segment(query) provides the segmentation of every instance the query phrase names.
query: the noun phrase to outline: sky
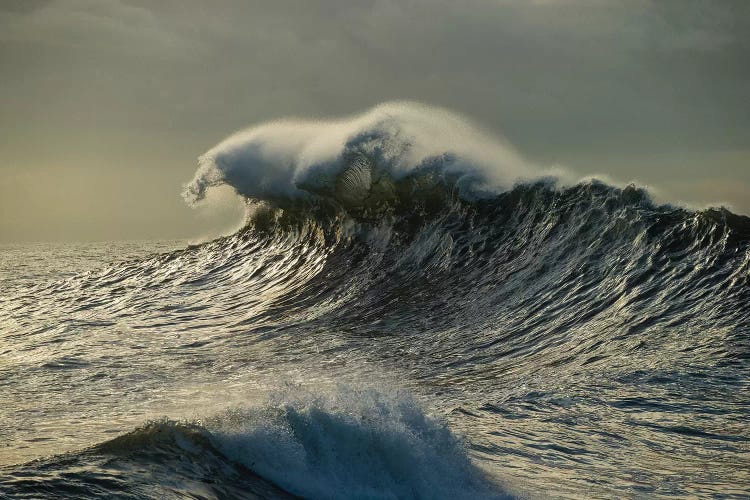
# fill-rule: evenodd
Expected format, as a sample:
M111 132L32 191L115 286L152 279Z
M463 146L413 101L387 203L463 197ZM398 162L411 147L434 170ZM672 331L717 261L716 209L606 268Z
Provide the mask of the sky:
M190 209L179 194L192 176L199 156L235 130L285 116L321 118L353 114L387 100L414 100L455 110L513 144L528 160L543 165L561 165L583 175L599 175L652 188L661 200L697 207L724 204L737 213L750 214L750 2L743 0L278 0L270 1L122 0L0 0L0 242L199 238L227 231L239 218L238 206L219 196L205 208Z

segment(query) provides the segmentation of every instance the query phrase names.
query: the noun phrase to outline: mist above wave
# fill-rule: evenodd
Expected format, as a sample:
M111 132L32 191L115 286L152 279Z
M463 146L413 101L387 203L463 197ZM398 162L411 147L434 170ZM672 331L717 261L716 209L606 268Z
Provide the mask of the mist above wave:
M409 102L389 102L377 106L359 115L339 120L285 120L262 124L234 134L201 156L194 178L185 187L183 195L188 203L194 204L204 199L209 189L224 184L231 186L240 196L253 200L307 199L330 196L345 203L359 203L376 191L392 190L390 184L411 175L425 173L450 180L462 196L469 197L488 191L500 191L511 187L517 182L560 173L542 169L527 162L507 144L487 134L460 116L446 110Z

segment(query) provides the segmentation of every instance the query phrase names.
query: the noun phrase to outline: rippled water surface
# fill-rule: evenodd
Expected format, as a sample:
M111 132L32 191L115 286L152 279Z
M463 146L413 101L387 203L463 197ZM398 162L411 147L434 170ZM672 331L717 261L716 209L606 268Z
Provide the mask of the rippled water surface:
M721 210L694 212L654 204L636 188L618 189L594 182L563 189L543 183L523 186L485 201L463 202L447 191L425 190L425 198L391 199L385 214L380 205L342 212L336 206L300 204L259 209L244 231L201 245L171 242L4 246L0 249L1 395L0 491L12 496L284 498L288 496L329 497L469 498L526 495L533 497L746 497L750 492L750 284L750 220Z

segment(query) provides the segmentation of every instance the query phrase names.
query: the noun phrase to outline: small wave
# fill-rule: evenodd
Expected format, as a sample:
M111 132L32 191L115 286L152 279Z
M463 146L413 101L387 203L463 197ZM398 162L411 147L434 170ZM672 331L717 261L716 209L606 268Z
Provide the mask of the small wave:
M290 499L294 497L241 465L233 462L221 454L212 443L210 432L194 423L163 419L149 422L124 435L76 453L69 453L36 460L23 465L0 467L0 498L34 498L67 499L94 498L108 499L177 498L203 498Z
M203 420L180 422L166 419L149 422L131 432L81 452L36 461L0 472L0 493L21 496L34 491L37 497L63 498L102 497L132 497L290 498L296 495L306 498L416 499L421 498L512 498L488 480L471 462L462 443L443 422L427 415L410 396L402 394L386 394L370 389L339 389L329 393L309 392L294 386L275 394L264 404L255 407L237 408Z
M412 398L402 394L387 395L371 389L358 390L346 389L327 394L311 393L295 389L276 393L265 407L232 410L203 422L222 452L288 491L307 498L509 498L492 490L480 472L472 464L461 441L439 420L428 416Z

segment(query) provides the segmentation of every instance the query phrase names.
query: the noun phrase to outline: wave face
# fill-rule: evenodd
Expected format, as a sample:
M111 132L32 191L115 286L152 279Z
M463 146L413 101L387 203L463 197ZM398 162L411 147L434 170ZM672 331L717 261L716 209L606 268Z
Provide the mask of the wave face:
M197 203L211 187L227 183L248 201L247 225L236 234L199 245L124 262L59 281L12 287L0 304L10 332L4 338L11 353L5 374L26 372L25 386L5 384L11 401L29 393L47 394L45 427L78 443L87 442L69 422L91 417L85 435L100 438L159 412L207 415L183 422L158 421L82 452L6 469L0 480L10 494L22 495L70 486L71 496L108 496L119 491L135 496L371 498L501 497L514 490L526 495L571 497L737 495L750 490L746 392L750 386L750 219L719 209L695 211L654 203L645 190L597 182L561 183L449 113L401 103L381 106L359 117L334 123L281 122L252 129L224 142L205 155L185 195ZM254 397L281 380L292 380L302 388ZM16 429L16 440L29 443L51 437ZM332 380L350 389L327 390Z

